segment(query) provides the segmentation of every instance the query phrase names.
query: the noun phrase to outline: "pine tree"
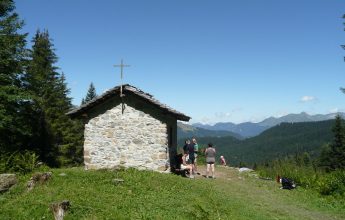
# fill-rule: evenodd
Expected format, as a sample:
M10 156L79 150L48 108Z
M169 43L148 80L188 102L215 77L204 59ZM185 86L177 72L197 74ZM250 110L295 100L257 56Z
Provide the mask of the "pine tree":
M87 94L84 100L84 101L83 105L84 104L88 102L97 97L96 90L92 82L91 83L88 90Z
M2 0L0 3L0 152L11 151L17 150L25 146L26 140L30 138L31 130L26 121L27 119L25 110L26 104L29 100L28 95L22 90L21 79L24 73L27 51L25 48L26 44L26 39L27 34L21 34L17 32L23 27L24 23L14 11L15 7L13 0Z
M65 82L65 78L64 74L59 74L55 65L57 61L57 57L54 52L53 45L49 37L48 31L42 32L38 31L33 39L32 59L29 65L26 78L25 78L27 90L31 93L33 98L32 105L33 112L36 112L35 119L36 128L34 138L38 153L41 157L48 165L55 166L63 164L69 163L75 159L64 159L67 158L81 157L80 153L77 149L81 148L82 129L80 127L80 123L74 122L64 114L72 107L71 98L68 97L69 91ZM73 156L71 152L72 147Z
M333 157L334 163L330 165L332 169L336 169L340 168L341 169L345 169L345 132L344 123L340 115L336 115L335 125L333 129L334 135L334 139L332 144L331 145L331 155L329 155Z
M304 166L308 166L312 165L312 161L309 153L308 152L304 152L302 156L302 158Z
M320 152L320 157L318 159L318 167L322 168L323 169L327 172L330 172L331 170L331 163L334 163L331 160L333 159L330 157L331 153L331 148L328 144L323 146L322 145L321 154Z
M36 114L33 114L33 127L35 128L33 136L33 143L35 146L35 151L40 155L40 159L50 165L56 166L57 165L55 157L58 151L54 138L54 132L52 126L52 120L56 119L53 109L50 107L56 105L54 90L58 74L54 65L57 60L57 58L53 51L51 43L49 39L49 34L47 30L42 33L38 30L32 41L33 45L31 55L31 60L28 65L27 74L24 79L25 81L25 87L32 97L32 111Z
M65 114L60 114L59 121L55 124L57 125L56 130L59 131L59 136L60 134L59 140L60 140L58 144L59 148L59 157L58 157L60 165L77 165L83 162L82 156L83 150L83 122L76 120L72 120ZM62 74L58 81L57 91L56 91L59 97L58 100L60 100L59 106L61 107L61 112L65 113L72 108L71 100L68 96L69 90L66 83L64 74Z
M327 170L328 171L332 171L338 169L345 169L345 132L344 123L340 115L337 115L335 120L335 124L332 130L334 134L334 138L333 141L328 148L324 148L321 153L321 155L319 159L320 161L320 166Z

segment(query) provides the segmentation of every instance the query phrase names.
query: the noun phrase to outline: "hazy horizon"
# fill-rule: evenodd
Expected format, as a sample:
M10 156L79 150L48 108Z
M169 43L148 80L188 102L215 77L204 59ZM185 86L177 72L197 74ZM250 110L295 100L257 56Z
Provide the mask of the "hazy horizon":
M324 115L329 115L342 113L344 114L345 112L336 112L324 114L310 114L306 112L301 112L297 113L290 113L283 115L274 116L270 116L261 120L257 121L245 121L237 123L230 121L221 121L209 123L197 122L182 122L181 120L181 123L192 125L195 124L209 125L214 126L215 124L222 123L232 123L238 125L238 124L250 122L251 123L259 123L267 119L272 117L275 118L279 118L293 114L300 114L305 113L309 115L309 116Z

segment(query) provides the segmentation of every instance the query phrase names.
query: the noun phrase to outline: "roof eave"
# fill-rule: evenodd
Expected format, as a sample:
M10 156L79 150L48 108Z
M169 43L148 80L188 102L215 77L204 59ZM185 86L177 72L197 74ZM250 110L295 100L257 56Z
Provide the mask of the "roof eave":
M178 115L177 117L177 121L178 120L187 122L192 118L184 115L182 116L183 115Z
M192 117L187 116L182 113L175 110L161 103L157 100L154 99L153 96L127 84L123 86L123 90L126 91L130 92L148 101L152 104L157 106L159 108L163 109L176 117L177 120L185 121L189 121ZM88 112L89 109L97 105L98 105L99 102L112 96L119 93L120 91L119 92L120 87L118 86L106 92L102 95L93 100L92 100L88 103L85 104L66 113L66 115L71 116L69 117L75 118Z

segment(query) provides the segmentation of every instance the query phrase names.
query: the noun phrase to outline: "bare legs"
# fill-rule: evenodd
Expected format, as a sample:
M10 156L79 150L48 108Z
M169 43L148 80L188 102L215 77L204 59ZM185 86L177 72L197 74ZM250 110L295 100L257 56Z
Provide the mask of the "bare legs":
M207 164L206 173L206 177L210 176L209 175L209 171L211 170L212 176L213 179L215 176L215 169L214 164Z
M193 166L191 165L187 165L187 169L189 170L189 178L194 178L193 171Z

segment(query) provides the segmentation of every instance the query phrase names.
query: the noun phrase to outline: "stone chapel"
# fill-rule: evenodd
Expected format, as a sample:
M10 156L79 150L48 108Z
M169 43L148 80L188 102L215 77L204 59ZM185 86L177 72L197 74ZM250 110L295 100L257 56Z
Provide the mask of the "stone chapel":
M126 85L114 87L91 101L67 113L71 118L82 118L85 124L84 137L84 159L85 169L94 169L122 167L162 171L166 170L174 161L173 159L176 154L177 144L177 120L185 121L189 121L190 117L183 114L161 103L151 95L133 86L126 84Z

